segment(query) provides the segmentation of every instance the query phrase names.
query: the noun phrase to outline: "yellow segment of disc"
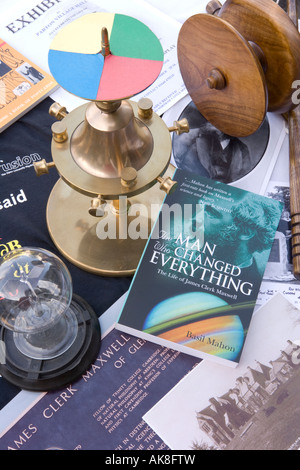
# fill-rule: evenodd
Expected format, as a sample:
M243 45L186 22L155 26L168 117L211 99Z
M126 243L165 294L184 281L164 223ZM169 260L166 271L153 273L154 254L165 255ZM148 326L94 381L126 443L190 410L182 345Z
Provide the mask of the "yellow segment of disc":
M67 52L87 54L95 54L101 51L101 33L103 27L107 28L109 37L113 26L115 15L114 13L92 13L83 16L67 25L56 35L51 44L50 48L53 50L57 50Z

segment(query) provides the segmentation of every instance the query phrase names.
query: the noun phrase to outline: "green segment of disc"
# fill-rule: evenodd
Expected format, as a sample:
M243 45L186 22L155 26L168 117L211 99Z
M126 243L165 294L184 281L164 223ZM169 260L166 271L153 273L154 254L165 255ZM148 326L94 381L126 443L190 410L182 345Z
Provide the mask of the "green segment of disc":
M111 50L114 55L140 59L164 61L164 55L162 47L158 39L146 25L129 16L116 14L114 20L113 26L110 39L110 44Z

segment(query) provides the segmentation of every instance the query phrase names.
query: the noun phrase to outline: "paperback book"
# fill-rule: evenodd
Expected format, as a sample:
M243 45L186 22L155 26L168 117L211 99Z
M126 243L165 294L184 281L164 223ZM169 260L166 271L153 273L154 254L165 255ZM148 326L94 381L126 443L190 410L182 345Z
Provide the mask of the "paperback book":
M57 83L52 76L44 71L0 38L0 132L1 132L23 115L35 106L43 99L52 93L58 87Z
M182 170L176 169L173 179L178 183L174 192L166 197L133 279L124 305L116 325L117 329L145 339L201 358L210 359L235 367L239 362L253 313L264 271L266 267L282 211L282 204L278 201Z

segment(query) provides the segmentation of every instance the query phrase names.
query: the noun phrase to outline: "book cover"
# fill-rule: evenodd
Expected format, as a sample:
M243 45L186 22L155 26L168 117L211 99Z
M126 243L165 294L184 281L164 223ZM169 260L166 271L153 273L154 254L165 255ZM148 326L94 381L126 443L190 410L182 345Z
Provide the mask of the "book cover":
M177 169L173 178L178 184L176 190L166 197L130 287L127 298L115 328L151 341L203 358L209 358L234 367L238 364L246 338L263 275L270 253L282 210L281 202L245 190Z
M0 132L1 132L36 105L56 89L58 85L51 75L44 71L23 55L0 38Z

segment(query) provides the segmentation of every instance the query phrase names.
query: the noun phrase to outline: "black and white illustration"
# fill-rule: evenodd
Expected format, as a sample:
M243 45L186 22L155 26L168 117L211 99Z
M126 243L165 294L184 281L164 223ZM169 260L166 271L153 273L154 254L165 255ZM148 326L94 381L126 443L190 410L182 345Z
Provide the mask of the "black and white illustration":
M281 450L298 449L300 445L300 430L297 422L299 410L298 397L300 378L300 319L299 312L282 294L277 294L254 315L249 331L243 354L239 366L233 370L204 360L150 411L144 417L146 421L173 450L182 449L271 450Z
M224 133L215 127L203 117L196 107L194 103L190 102L183 111L179 118L180 119L186 118L189 122L190 132L181 135L173 134L173 153L175 162L177 167L226 183L231 183L240 179L253 170L264 155L268 144L270 131L268 118L266 119L260 129L253 135L243 138L239 138L228 135Z
M186 118L189 125L189 132L178 135L175 132L172 136L172 148L171 163L176 167L182 169L253 192L260 194L264 194L280 152L286 136L286 124L281 116L269 112L261 128L255 133L242 139L226 135L217 129L202 116L188 95L164 114L163 118L167 125L171 127L175 121Z
M296 280L293 274L293 267L291 241L292 233L291 227L290 204L290 189L288 184L277 182L271 182L269 185L266 195L271 198L278 200L283 204L283 209L279 225L275 237L269 260L264 275L264 280L267 281L286 282L297 281Z
M32 84L34 85L39 82L44 78L44 75L38 70L34 67L28 63L24 62L19 68L15 70L21 75L25 77L24 78Z

